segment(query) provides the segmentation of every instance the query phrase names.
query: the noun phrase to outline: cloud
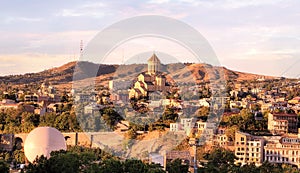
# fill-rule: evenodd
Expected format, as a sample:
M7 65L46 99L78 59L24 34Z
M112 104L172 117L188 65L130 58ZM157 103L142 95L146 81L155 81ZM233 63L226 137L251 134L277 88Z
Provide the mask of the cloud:
M83 31L73 31L55 32L33 33L20 33L0 31L0 35L3 35L3 39L10 41L0 43L0 56L2 55L17 54L31 52L41 53L54 54L74 54L79 53L79 45L81 40L83 40L85 44L95 36L99 32L94 30L87 30Z
M268 5L272 5L277 4L283 1L281 0L226 0L224 3L224 8L240 8L252 6L257 6Z
M91 3L84 4L76 7L70 8L66 8L59 11L56 15L56 16L69 17L81 17L81 16L85 17L102 18L105 16L110 15L106 7L106 4L99 2L89 2Z
M246 7L257 6L268 5L272 5L277 4L283 1L284 0L178 0L177 2L182 4L194 6L200 6L208 8L217 8L232 9L236 9Z
M170 0L151 0L149 1L148 2L148 3L153 4L162 4L170 2Z

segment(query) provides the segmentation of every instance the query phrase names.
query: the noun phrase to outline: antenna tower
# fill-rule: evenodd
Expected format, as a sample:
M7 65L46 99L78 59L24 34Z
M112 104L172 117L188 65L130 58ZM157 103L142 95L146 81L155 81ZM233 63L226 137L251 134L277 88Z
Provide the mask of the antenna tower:
M80 43L80 56L82 56L83 52L83 40L81 40Z

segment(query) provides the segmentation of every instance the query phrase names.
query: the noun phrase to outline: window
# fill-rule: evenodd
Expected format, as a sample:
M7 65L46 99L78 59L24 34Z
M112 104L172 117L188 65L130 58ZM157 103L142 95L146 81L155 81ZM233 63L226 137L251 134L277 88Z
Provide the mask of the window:
M241 137L241 141L245 141L244 137Z

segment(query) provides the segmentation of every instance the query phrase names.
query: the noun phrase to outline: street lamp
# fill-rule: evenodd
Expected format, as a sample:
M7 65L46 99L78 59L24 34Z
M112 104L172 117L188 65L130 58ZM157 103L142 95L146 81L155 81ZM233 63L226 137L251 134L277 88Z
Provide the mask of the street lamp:
M198 170L197 163L197 156L196 158L197 154L197 147L199 144L199 139L197 138L190 138L189 141L189 145L193 147L194 147L194 173L197 173L197 168Z

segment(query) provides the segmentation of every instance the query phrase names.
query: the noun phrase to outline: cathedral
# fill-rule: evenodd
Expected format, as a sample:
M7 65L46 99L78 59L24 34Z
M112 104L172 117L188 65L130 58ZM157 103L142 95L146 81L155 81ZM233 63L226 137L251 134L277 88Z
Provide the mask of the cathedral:
M160 71L161 63L157 56L154 53L148 60L148 71L140 74L138 76L135 83L134 83L132 88L129 91L129 98L135 98L148 97L151 92L155 92L157 91L159 92L170 91L171 87L167 81L166 82L166 78Z

